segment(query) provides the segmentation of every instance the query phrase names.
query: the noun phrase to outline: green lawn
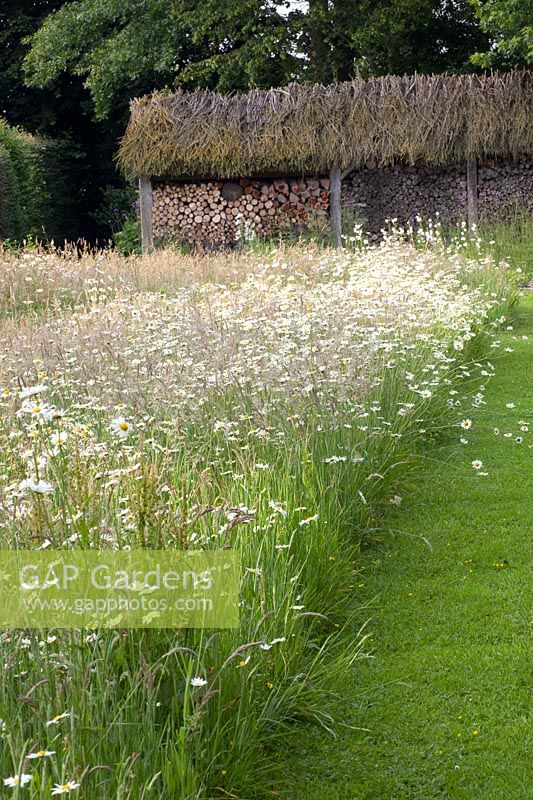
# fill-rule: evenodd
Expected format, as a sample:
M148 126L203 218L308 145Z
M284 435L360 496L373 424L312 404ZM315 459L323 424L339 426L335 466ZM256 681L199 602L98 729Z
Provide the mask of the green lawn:
M291 800L428 800L524 800L533 796L531 769L533 746L529 716L533 670L531 635L533 631L531 545L533 522L533 423L528 431L520 431L519 420L533 421L533 297L522 302L514 330L501 335L502 349L494 352L497 373L487 386L486 405L464 414L475 422L460 445L461 430L437 452L409 500L387 521L395 533L388 532L369 544L364 553L356 604L369 603L372 657L356 664L352 675L347 675L336 713L347 725L335 740L317 729L306 728L289 755L287 778ZM470 463L480 458L488 475L478 476ZM420 537L428 537L431 551Z

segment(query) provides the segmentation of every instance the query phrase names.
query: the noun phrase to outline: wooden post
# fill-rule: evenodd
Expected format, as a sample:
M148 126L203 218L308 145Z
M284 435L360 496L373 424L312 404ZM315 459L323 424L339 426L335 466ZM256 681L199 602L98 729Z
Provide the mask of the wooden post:
M140 215L142 254L153 252L152 212L152 184L150 178L144 177L139 177L139 193Z
M333 246L337 248L342 245L342 207L341 202L342 180L342 174L339 166L335 165L330 169L330 195L329 199L330 207L330 221Z
M479 217L478 214L478 194L477 171L477 163L475 159L469 159L467 162L467 219L469 229L478 224Z

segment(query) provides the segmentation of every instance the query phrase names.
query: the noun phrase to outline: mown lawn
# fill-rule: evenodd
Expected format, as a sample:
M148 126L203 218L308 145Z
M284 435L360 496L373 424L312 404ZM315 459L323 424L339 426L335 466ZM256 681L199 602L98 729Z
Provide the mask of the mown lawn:
M429 464L422 481L388 521L391 530L368 543L354 604L370 603L371 656L347 676L337 714L347 725L335 740L310 727L300 736L298 750L291 750L288 783L292 800L428 800L520 800L531 797L531 688L533 676L531 650L533 578L531 566L531 533L533 525L532 461L533 427L522 431L520 422L533 423L533 299L530 295L521 304L514 329L501 335L501 349L495 351L496 376L487 384L486 405L464 414L474 421L471 429L448 438ZM478 474L470 462L479 458L487 475Z

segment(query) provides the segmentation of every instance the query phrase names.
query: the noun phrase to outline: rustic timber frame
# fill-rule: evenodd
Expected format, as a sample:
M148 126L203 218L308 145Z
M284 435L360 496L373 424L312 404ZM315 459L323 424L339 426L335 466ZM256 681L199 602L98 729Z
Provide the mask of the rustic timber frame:
M139 205L140 217L141 237L142 253L145 254L152 252L154 248L152 212L153 206L152 183L151 179L146 177L139 177Z
M333 247L342 247L343 216L342 201L342 182L353 170L349 168L342 170L338 165L334 165L329 172L330 183L329 210L331 232ZM142 176L139 180L139 204L142 250L143 254L151 253L154 249L154 232L153 209L154 200L152 179ZM479 220L478 207L478 192L477 163L475 159L471 159L466 162L467 220L469 229L477 225Z
M477 225L479 221L478 206L478 191L477 168L477 163L475 159L471 159L467 161L466 181L467 185L467 219L469 229Z

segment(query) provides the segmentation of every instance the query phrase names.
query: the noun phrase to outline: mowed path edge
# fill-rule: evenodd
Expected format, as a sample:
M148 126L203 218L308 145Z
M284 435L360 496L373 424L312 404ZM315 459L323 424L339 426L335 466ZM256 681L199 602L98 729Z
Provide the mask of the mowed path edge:
M372 658L358 663L346 682L335 712L345 725L336 740L314 728L306 728L290 751L287 783L291 800L484 800L525 800L532 797L531 688L533 684L532 646L533 612L532 534L533 530L533 424L525 431L521 422L533 423L533 294L521 301L513 328L499 336L502 348L493 352L496 375L486 385L485 406L464 411L474 422L470 431L458 430L456 444L434 454L412 496L388 522L392 531L365 550L356 604L371 602ZM470 462L479 458L487 475L478 475ZM421 537L431 541L430 550Z

